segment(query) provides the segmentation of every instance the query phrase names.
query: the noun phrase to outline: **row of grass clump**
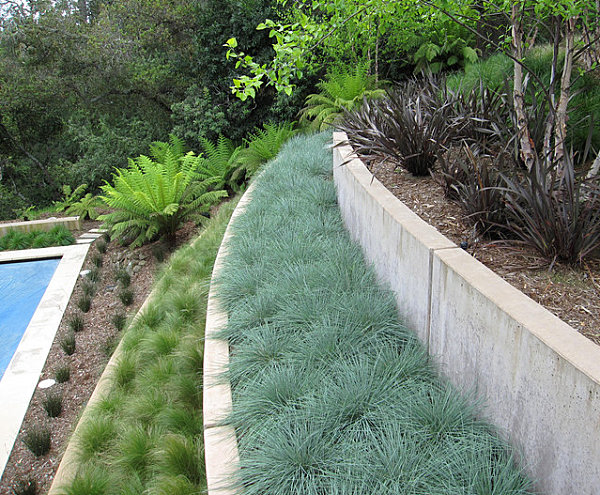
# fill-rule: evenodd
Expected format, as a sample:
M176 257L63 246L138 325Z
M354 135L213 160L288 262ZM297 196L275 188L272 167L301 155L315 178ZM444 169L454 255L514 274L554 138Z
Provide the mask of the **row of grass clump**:
M18 250L34 248L42 248L56 246L64 246L73 244L75 241L73 234L64 226L58 225L47 231L36 230L28 232L25 232L14 229L9 229L6 234L0 237L0 251L9 250Z
M235 202L222 204L217 215L209 221L198 241L177 251L163 270L152 292L161 296L152 300L125 330L116 364L111 376L112 384L108 393L95 405L75 436L78 466L75 478L59 490L66 494L190 494L202 493L206 487L204 461L202 406L202 384L203 340L208 289L215 257Z
M226 422L236 428L240 457L240 475L230 481L246 495L397 493L402 494L526 494L531 484L516 464L510 449L481 417L475 401L457 391L437 374L422 345L398 319L393 295L379 287L372 270L366 266L359 247L350 241L341 221L331 176L331 153L326 150L326 135L295 138L261 175L246 212L235 222L224 268L218 279L218 292L230 317L222 335L233 346L228 376L232 384L233 410Z

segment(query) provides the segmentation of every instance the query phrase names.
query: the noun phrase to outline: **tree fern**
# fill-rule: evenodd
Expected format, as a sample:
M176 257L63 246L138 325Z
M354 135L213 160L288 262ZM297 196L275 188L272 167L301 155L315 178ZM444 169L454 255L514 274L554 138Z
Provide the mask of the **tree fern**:
M91 220L98 218L97 208L101 205L101 201L98 197L94 196L90 193L88 193L78 201L72 204L64 212L70 215L77 215L83 220L89 217Z
M293 123L283 123L281 124L264 124L262 129L258 129L245 140L246 147L239 152L236 162L237 166L231 175L230 181L234 182L250 178L256 171L260 165L274 158L278 153L282 145L290 138L294 135Z
M306 106L300 113L300 124L308 125L313 130L325 130L342 117L344 109L353 110L360 106L364 98L377 98L385 96L385 91L377 88L375 77L368 74L368 65L360 64L352 70L335 70L327 75L326 79L316 84L321 93L309 95L306 99Z
M134 160L129 159L129 169L118 169L113 176L114 186L107 183L102 187L104 194L101 198L114 211L99 217L110 229L111 236L119 237L130 243L134 247L161 236L173 244L177 230L184 221L198 216L221 198L227 196L227 192L214 188L220 181L219 177L214 177L202 179L196 171L200 158L190 152L182 156L175 145L171 148L163 149L155 155L161 161L155 161L143 155Z
M213 177L220 178L215 187L218 189L224 188L226 184L234 190L238 188L236 183L227 183L236 165L237 160L242 148L239 146L235 146L233 142L221 135L218 139L216 145L208 139L201 138L203 156L199 159L197 171L200 178L205 179Z
M169 134L169 143L158 141L151 143L150 148L150 155L155 161L160 163L164 161L168 151L174 159L182 159L185 154L185 145L183 140L172 134Z

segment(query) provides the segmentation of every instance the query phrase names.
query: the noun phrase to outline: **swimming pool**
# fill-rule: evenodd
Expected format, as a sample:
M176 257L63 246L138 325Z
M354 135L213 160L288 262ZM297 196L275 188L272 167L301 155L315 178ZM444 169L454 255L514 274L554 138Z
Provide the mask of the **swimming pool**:
M0 380L12 358L31 319L60 261L60 258L4 263L0 263Z
M15 331L10 324L6 335L11 334L6 340L17 340L17 347L8 353L9 344L4 345L4 328L0 332L1 359L4 364L7 356L9 361L0 377L0 462L0 477L3 472L33 394L39 381L45 362L89 248L90 239L82 240L83 244L18 251L0 251L0 267L4 270L20 270L25 266L21 262L35 262L24 271L28 274L11 281L3 276L1 285L5 288L0 293L0 312L7 316L0 316L0 319L9 318L18 323L25 322L26 330ZM39 302L30 304L28 310L17 309L15 314L11 299L19 286L28 290L32 279L38 280L46 277L45 287L34 289L29 296ZM45 260L49 263L37 263Z

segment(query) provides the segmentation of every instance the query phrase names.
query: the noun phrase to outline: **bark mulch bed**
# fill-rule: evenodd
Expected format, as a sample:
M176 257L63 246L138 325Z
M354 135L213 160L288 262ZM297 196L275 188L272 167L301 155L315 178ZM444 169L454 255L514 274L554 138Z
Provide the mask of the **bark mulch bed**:
M32 481L37 485L37 493L46 493L49 489L70 435L74 429L81 413L121 336L112 322L114 315L121 313L133 317L150 292L157 269L161 263L155 259L166 252L156 242L134 250L124 247L113 241L108 244L100 272L100 278L89 312L81 313L76 304L82 294L82 276L78 281L55 338L40 379L54 378L56 369L65 365L70 367L70 379L62 384L56 384L46 390L36 389L0 483L0 495L13 495L13 489L22 483ZM24 433L35 425L44 425L51 430L51 450L45 455L37 458L23 443ZM84 329L76 333L76 350L71 356L66 355L60 345L61 339L70 332L68 322L74 314L83 315ZM114 274L117 268L126 268L131 275L130 287L134 293L134 302L127 308L119 299L120 284L115 281ZM62 393L63 410L57 418L50 418L41 404L49 391ZM198 231L193 223L187 223L177 234L177 245L183 245ZM82 270L92 269L92 257L97 253L97 241L91 247ZM74 232L76 237L92 228L100 226L98 222L86 221L81 232Z
M540 304L594 342L600 345L600 327L597 320L600 315L600 259L594 259L578 267L556 263L550 270L550 261L541 257L532 249L520 246L506 246L479 237L458 204L452 202L445 197L442 187L431 177L415 177L391 161L384 161L373 168L374 175L398 198L422 218L438 229L443 234L459 246L463 240L468 243L467 251L489 268L494 271L512 285Z

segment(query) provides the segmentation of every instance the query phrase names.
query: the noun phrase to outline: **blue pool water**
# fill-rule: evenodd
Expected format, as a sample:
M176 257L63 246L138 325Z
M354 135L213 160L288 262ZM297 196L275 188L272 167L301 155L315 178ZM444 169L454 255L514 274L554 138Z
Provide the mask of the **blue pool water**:
M5 263L0 263L0 378L2 377L50 281L61 258L52 259Z

